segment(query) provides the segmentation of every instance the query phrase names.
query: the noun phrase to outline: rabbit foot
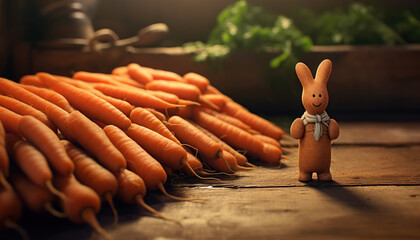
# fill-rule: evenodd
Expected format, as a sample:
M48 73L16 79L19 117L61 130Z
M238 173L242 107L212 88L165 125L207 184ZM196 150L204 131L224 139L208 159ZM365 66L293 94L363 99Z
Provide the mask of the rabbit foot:
M330 181L332 180L332 176L330 172L325 172L321 173L317 173L318 179L320 181Z
M312 173L303 172L299 171L298 178L299 181L303 182L307 182L312 180Z

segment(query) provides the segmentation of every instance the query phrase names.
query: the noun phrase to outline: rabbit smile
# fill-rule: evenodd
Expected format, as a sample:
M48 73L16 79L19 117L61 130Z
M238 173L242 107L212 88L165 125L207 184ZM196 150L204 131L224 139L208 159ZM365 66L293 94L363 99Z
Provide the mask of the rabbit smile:
M320 107L322 104L322 102L317 105L313 103L311 104L315 107Z

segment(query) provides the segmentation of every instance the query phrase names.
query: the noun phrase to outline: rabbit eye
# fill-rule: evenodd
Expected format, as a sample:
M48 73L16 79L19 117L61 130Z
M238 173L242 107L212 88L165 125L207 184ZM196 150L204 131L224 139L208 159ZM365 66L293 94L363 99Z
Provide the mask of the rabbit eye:
M311 95L314 97L315 97L315 94Z
M321 93L320 95L319 93L319 97L322 97Z

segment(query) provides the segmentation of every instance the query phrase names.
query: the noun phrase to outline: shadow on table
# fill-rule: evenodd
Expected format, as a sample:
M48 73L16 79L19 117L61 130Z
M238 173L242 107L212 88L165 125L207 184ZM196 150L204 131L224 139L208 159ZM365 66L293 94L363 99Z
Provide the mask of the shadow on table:
M314 181L307 182L306 185L318 191L332 199L354 209L361 211L375 212L377 211L377 207L369 201L369 198L357 194L348 187L344 186L337 182L333 181L328 182L324 182L313 180Z

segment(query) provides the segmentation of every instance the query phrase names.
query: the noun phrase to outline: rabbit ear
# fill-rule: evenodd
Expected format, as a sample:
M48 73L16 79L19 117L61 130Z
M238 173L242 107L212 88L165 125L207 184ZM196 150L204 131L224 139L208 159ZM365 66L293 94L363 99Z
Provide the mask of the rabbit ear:
M332 62L328 59L324 59L320 64L317 70L316 76L314 80L319 81L325 84L326 85L328 81L330 74L332 70Z
M311 72L307 66L304 63L300 62L296 64L296 72L299 79L303 87L304 87L313 82L313 80L314 80Z

